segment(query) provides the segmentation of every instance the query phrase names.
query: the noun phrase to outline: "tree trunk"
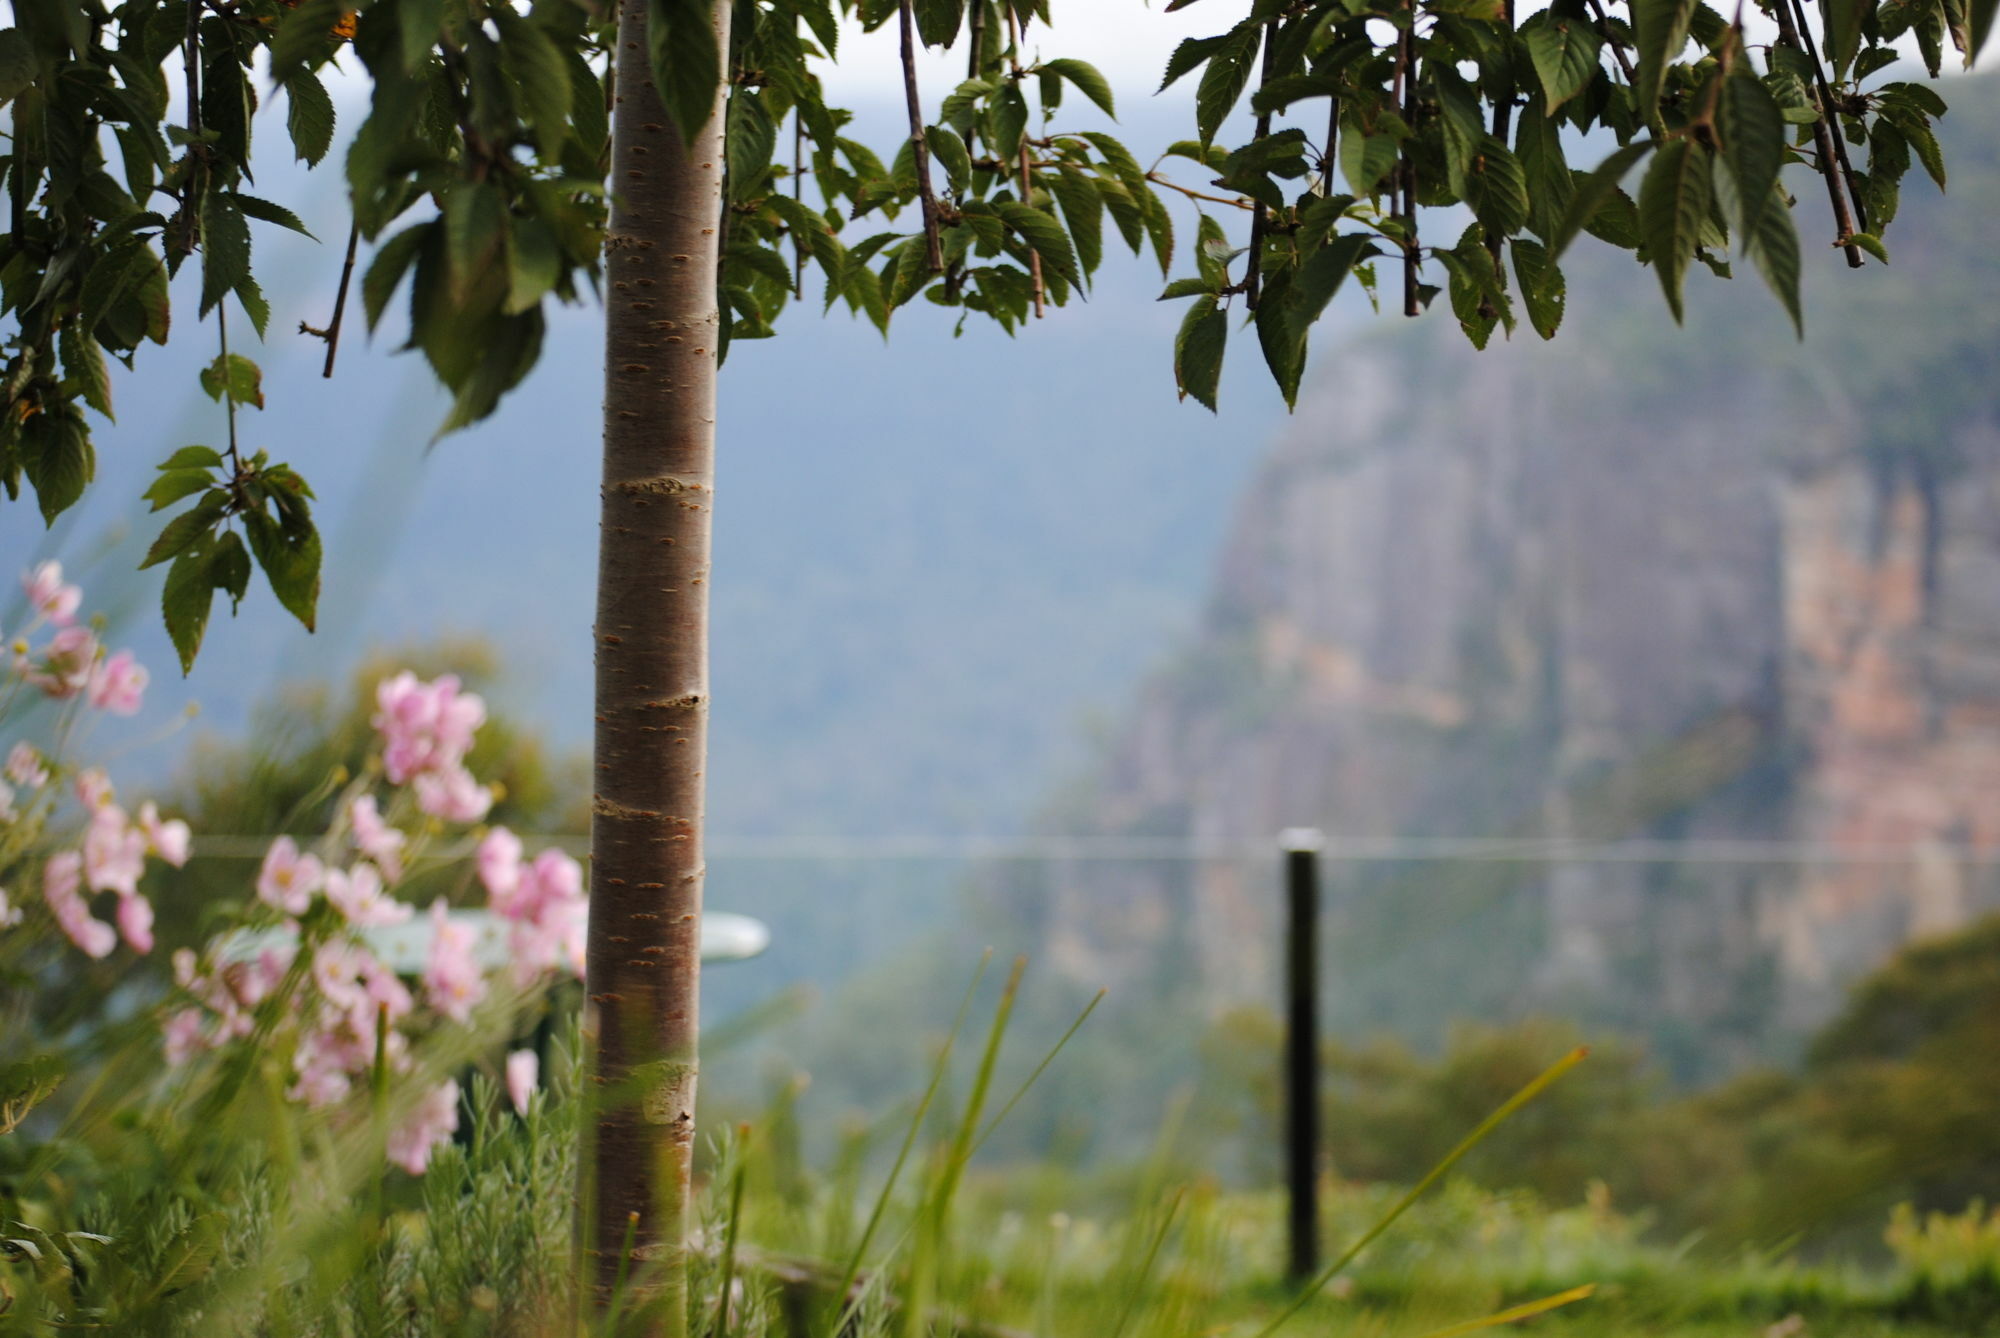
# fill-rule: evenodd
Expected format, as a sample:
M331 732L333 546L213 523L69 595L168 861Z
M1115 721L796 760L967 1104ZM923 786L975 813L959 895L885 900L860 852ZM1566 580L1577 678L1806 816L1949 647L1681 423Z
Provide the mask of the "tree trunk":
M689 147L662 107L647 64L646 0L623 0L619 16L610 186L613 198L605 255L606 372L599 578L594 632L596 713L587 976L593 1049L580 1222L588 1285L600 1310L622 1279L630 1330L674 1338L687 1333L685 1248L695 1109L707 676L707 611L715 419L718 236L723 186L722 86L708 125ZM714 5L719 47L727 52L728 3Z

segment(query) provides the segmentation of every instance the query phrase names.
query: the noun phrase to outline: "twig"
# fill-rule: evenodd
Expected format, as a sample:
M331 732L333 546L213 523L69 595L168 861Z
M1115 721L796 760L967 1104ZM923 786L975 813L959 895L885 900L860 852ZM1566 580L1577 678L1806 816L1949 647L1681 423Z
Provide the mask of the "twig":
M199 35L200 5L190 3L187 7L187 26L183 54L187 102L187 122L191 138L188 150L190 165L200 161L204 148L201 141L203 127L200 100ZM200 229L200 189L202 174L191 171L182 200L188 223L181 240L183 255L193 254L197 246Z
M1863 263L1859 247L1845 240L1856 230L1838 171L1838 165L1842 157L1837 148L1837 138L1829 121L1829 103L1822 97L1813 130L1820 172L1826 184L1830 202L1850 268L1860 268ZM1804 51L1794 10L1789 0L1780 0L1772 9L1780 29L1779 44Z
M795 110L794 165L792 185L794 201L802 203L803 162L805 131L802 108ZM796 262L795 295L802 299L804 276L807 258L807 245L803 234L795 236Z
M899 7L901 59L913 158L923 222L928 267L932 273L941 273L944 267L938 217L938 208L930 171L930 157L922 114L922 106L916 71L914 20L912 0L902 0Z
M1610 47L1614 58L1625 78L1628 86L1637 86L1636 72L1625 52L1622 44L1613 39L1608 30L1607 17L1600 0L1585 0L1588 8L1594 20L1604 32L1606 44Z
M1225 197L1209 194L1183 186L1160 175L1155 171L1148 171L1145 180L1179 193L1191 199L1247 210L1256 208L1254 203L1242 197Z
M358 246L358 220L351 224L332 320L324 332L316 331L301 323L301 331L321 334L328 345L322 374L324 379L332 379L336 357Z
M1406 148L1400 156L1401 198L1399 214L1404 226L1404 311L1407 318L1420 315L1418 271L1420 259L1415 193L1415 163ZM1416 97L1413 44L1416 15L1412 0L1404 0L1404 10L1409 22L1399 31L1397 59L1392 94L1400 104L1406 127L1414 133Z
M1330 98L1328 127L1321 158L1322 194L1331 196L1334 192L1334 175L1336 163L1337 140L1341 102L1339 95Z
M1023 27L1014 9L1012 0L1003 0L1008 24L1010 44L1009 64L1011 77L1018 83L1024 76L1019 61L1019 56ZM1030 247L1030 275L1034 315L1039 320L1045 315L1044 300L1045 285L1040 255ZM1032 205L1032 187L1029 166L1029 149L1025 133L1019 152L1019 180L1023 204Z
M1261 282L1261 253L1267 225L1267 210L1261 203L1253 204L1248 249L1247 270L1244 281L1245 304L1247 309L1254 311L1259 297ZM1275 33L1268 23L1263 34L1263 47L1259 84L1260 88L1270 82L1275 64ZM1271 114L1267 111L1256 118L1254 140L1259 141L1270 135Z
M241 475L243 471L238 445L236 410L226 326L226 298L216 306L221 361L221 383L226 413L229 454L234 474Z
M1816 43L1802 6L1793 0L1805 51L1812 66L1822 117L1830 127L1835 153L1859 229L1864 232L1869 231L1866 209L1855 183L1855 175L1848 155L1845 137L1839 130L1836 119L1837 108Z
M985 29L986 5L985 0L974 0L970 7L969 30L969 49L967 72L967 79L977 79L981 71Z

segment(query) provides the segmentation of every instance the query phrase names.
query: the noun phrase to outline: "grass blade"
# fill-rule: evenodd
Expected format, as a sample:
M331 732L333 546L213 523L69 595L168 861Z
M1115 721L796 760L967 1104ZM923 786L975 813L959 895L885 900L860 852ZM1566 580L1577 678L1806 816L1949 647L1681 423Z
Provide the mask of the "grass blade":
M1596 1288L1596 1284L1587 1284L1548 1297L1514 1306L1484 1317L1459 1323L1426 1333L1420 1338L1459 1338L1463 1335L1533 1317L1592 1296Z

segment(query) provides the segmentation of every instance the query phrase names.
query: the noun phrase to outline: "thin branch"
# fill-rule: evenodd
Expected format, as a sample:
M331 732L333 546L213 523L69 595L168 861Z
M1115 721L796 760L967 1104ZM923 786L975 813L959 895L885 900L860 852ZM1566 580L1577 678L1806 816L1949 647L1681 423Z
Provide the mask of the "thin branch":
M1251 211L1257 207L1254 203L1243 197L1224 197L1205 193L1176 183L1152 170L1146 174L1145 180L1181 194L1187 198Z
M199 54L199 24L202 7L191 2L187 7L187 25L183 53L184 72L187 101L187 125L191 138L188 150L190 165L199 162L204 148L200 139L203 129L201 108ZM194 254L200 231L200 189L202 174L191 171L182 198L182 207L188 219L181 241L183 254Z
M1493 136L1504 146L1508 146L1514 102L1511 83L1507 94L1496 99L1493 114ZM1485 239L1487 249L1492 258L1495 277L1500 287L1504 289L1505 279L1502 255L1503 237L1489 234ZM1511 32L1515 26L1515 0L1503 0L1503 18L1506 29ZM1490 318L1497 317L1498 313L1494 308L1490 296L1481 300L1480 307L1481 315Z
M1414 161L1404 148L1400 161L1401 191L1399 216L1404 226L1404 315L1415 318L1421 311L1419 296L1419 271L1420 255L1415 193L1416 175ZM1399 102L1406 125L1413 133L1416 104L1414 58L1414 32L1416 16L1413 0L1403 0L1408 22L1399 32L1393 96Z
M324 332L315 331L301 322L301 331L311 333L320 333L327 343L327 351L322 374L325 379L332 378L358 247L358 220L351 224L333 314L329 325Z
M1831 205L1850 268L1860 268L1863 263L1859 247L1845 240L1856 230L1837 167L1842 157L1837 148L1837 137L1829 121L1830 104L1822 98L1813 130L1819 168L1826 185ZM1779 44L1804 51L1796 14L1789 0L1780 0L1772 9L1780 30Z
M1012 0L1003 0L1008 22L1010 46L1009 63L1011 77L1018 83L1024 76L1019 60L1019 56L1023 26L1015 12ZM1030 247L1030 274L1034 315L1040 320L1045 314L1044 297L1045 287L1040 253ZM1019 178L1022 203L1032 205L1032 186L1029 164L1029 148L1024 135L1019 154Z
M221 358L221 382L226 413L229 455L234 473L241 476L243 469L238 444L236 402L234 397L226 323L226 297L216 308Z
M901 59L914 166L922 214L928 267L932 273L940 273L944 269L939 228L939 212L930 170L930 157L925 130L916 68L913 0L902 0L899 7Z
M1823 120L1827 123L1839 166L1859 229L1864 232L1869 231L1866 209L1855 181L1855 174L1848 155L1845 137L1840 131L1837 121L1837 108L1816 43L1802 5L1793 0L1804 48L1812 67Z
M1336 161L1337 141L1341 103L1340 96L1336 95L1329 99L1329 111L1328 126L1321 158L1322 194L1329 195L1334 194L1334 177Z
M1594 20L1605 33L1605 41L1610 48L1614 58L1624 76L1628 86L1636 86L1637 82L1636 72L1622 45L1611 37L1608 28L1607 17L1600 0L1585 0L1588 8Z
M795 111L794 165L792 185L794 201L802 203L802 184L805 173L804 158L805 130L801 108ZM795 295L803 299L803 283L807 257L807 245L803 234L795 236L796 262Z
M986 0L974 0L970 7L969 30L969 50L967 72L967 79L977 79L981 73L987 9Z
M1255 311L1261 287L1261 255L1267 224L1267 209L1260 204L1254 204L1252 214L1244 288L1246 309ZM1271 81L1275 65L1275 30L1268 24L1264 28L1262 59L1259 80L1260 88ZM1272 115L1267 111L1256 119L1254 141L1264 139L1270 134Z

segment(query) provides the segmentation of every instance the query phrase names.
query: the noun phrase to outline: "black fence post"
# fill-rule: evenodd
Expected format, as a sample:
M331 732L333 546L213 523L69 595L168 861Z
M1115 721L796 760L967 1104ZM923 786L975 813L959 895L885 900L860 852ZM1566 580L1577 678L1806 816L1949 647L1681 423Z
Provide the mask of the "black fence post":
M1301 1282L1317 1274L1320 1267L1318 1184L1320 1069L1318 1029L1318 861L1324 838L1317 829L1293 828L1281 833L1280 842L1284 852L1286 895L1286 1022L1284 1059L1288 1209L1288 1277Z

